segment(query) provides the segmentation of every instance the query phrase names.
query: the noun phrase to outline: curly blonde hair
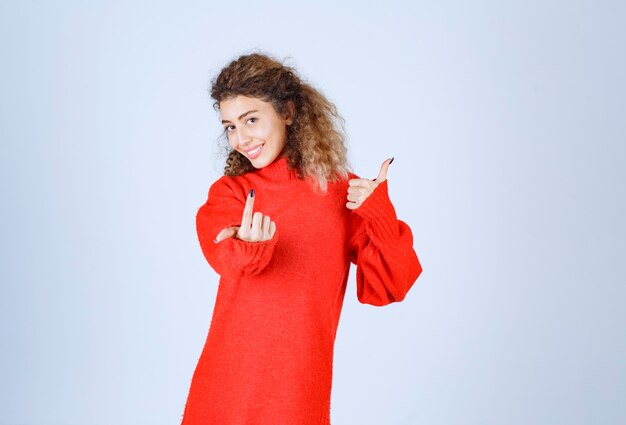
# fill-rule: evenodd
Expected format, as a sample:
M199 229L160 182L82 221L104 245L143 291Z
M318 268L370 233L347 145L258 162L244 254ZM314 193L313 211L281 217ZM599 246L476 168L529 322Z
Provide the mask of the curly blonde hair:
M272 104L278 114L286 113L288 101L292 101L295 106L295 114L293 124L287 127L287 139L285 149L289 167L295 170L299 178L317 181L319 188L326 193L328 182L348 178L348 172L352 172L347 160L347 150L345 144L345 121L339 114L335 105L328 100L317 90L303 80L292 67L287 66L266 54L254 53L241 56L227 65L212 82L210 93L214 101L213 108L218 112L220 102L240 95L255 97ZM256 170L249 159L234 149L228 149L224 175L235 176Z

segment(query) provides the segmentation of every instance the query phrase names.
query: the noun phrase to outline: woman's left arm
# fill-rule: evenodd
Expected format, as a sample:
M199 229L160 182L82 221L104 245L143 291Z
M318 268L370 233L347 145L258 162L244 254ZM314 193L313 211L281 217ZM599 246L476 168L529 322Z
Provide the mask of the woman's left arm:
M351 238L349 242L350 252L350 261L356 265L357 297L361 303L379 306L402 301L423 270L413 247L413 235L408 225L397 218L396 213L388 194L388 183L382 170L377 180L355 179L351 180L348 200L352 201L346 205L352 209ZM365 193L365 199L360 202L359 193Z

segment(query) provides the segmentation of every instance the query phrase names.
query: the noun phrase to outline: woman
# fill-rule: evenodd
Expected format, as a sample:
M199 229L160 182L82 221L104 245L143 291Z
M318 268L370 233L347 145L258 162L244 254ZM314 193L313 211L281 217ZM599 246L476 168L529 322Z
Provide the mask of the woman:
M209 424L330 425L330 403L334 342L351 263L356 264L357 297L361 303L379 306L402 301L422 270L412 246L413 238L409 226L398 219L388 196L386 172L393 158L384 162L376 179L359 178L348 169L343 136L335 124L342 121L334 105L315 89L301 80L294 70L266 55L256 53L239 57L224 68L212 83L211 95L219 111L231 151L226 162L225 174L210 187L206 203L199 208L196 219L199 242L208 263L221 276L208 337L194 373L182 421L183 425Z

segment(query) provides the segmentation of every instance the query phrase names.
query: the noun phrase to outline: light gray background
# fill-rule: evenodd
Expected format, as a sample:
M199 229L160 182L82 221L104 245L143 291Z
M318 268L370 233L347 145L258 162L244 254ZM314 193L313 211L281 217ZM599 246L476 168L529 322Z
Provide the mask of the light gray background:
M358 175L374 179L384 158L396 156L389 170L390 195L400 218L410 224L424 271L404 302L382 308L358 304L352 272L337 338L331 413L333 425L370 424L626 424L625 200L626 128L626 6L620 1L361 2L292 4L288 2L2 2L0 9L1 58L1 280L0 423L13 425L82 424L175 424L180 422L191 377L209 328L218 279L201 254L195 231L195 214L223 166L214 147L221 128L207 93L210 78L233 57L259 49L285 59L335 103L347 121L350 161Z

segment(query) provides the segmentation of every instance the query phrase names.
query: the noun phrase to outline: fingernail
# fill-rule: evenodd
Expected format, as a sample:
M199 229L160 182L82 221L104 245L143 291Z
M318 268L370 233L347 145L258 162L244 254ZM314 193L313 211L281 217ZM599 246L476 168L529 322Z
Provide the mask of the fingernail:
M395 157L392 157L390 162L388 163L391 164L393 162L394 158Z
M213 241L216 245L218 243L217 239L214 239L215 240Z
M249 194L250 194L251 197L254 197L254 189L251 189Z

